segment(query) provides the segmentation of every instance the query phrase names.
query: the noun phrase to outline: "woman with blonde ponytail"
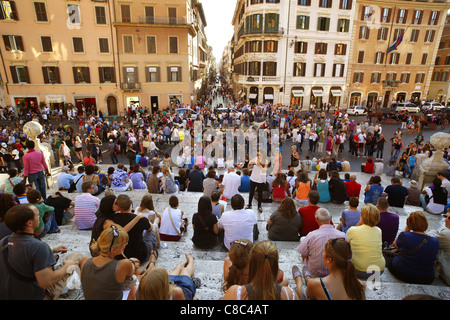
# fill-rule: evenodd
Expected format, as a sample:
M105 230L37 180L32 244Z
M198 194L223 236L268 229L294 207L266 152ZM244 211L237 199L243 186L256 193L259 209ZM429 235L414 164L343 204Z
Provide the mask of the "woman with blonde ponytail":
M263 241L254 245L251 251L248 264L249 272L248 277L249 283L246 285L234 285L229 288L222 300L298 300L297 293L288 286L281 286L277 283L278 269L278 263L279 257L277 247L270 241Z
M329 274L325 277L316 278L306 277L307 285L306 291L308 298L319 300L365 300L365 284L357 278L355 269L352 260L351 246L345 239L339 238L335 239L330 239L325 245L323 252L323 259L325 266L330 270ZM301 281L301 275L293 274L298 286Z

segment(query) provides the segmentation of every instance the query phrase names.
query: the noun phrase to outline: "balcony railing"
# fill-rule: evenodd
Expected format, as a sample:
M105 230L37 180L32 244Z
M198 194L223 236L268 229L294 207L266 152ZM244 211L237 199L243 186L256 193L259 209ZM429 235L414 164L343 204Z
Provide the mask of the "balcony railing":
M143 16L139 16L139 24L144 24L165 25L186 25L186 19L183 17L161 17Z
M123 83L122 81L121 86L122 91L140 91L141 89L141 84L137 82L130 83L124 82Z
M283 35L284 33L284 28L269 28L253 29L249 29L245 28L244 27L242 36L249 35Z

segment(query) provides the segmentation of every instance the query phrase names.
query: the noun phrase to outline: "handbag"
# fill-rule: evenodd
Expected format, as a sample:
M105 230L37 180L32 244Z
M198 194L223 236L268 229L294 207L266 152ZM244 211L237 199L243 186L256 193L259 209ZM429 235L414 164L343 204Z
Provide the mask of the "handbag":
M383 255L388 257L392 257L404 255L411 254L419 250L422 246L428 242L429 236L427 236L417 247L413 249L408 251L402 252L392 244L382 250Z

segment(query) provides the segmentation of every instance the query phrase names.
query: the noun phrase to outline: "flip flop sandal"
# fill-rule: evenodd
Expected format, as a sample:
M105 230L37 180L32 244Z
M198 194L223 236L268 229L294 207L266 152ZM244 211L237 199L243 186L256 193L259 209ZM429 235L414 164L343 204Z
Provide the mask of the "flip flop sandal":
M302 276L302 274L298 266L296 265L295 264L292 268L292 273L294 281L298 276Z

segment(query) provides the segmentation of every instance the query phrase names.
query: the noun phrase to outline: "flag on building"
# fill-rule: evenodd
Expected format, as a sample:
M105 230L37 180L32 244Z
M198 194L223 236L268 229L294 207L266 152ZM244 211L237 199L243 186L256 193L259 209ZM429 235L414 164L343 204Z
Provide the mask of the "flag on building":
M392 51L396 50L398 46L399 46L403 39L404 33L405 32L403 32L392 45L388 48L388 52L386 53L390 53Z

